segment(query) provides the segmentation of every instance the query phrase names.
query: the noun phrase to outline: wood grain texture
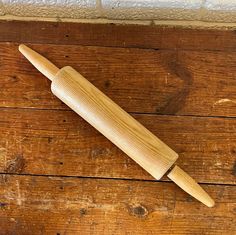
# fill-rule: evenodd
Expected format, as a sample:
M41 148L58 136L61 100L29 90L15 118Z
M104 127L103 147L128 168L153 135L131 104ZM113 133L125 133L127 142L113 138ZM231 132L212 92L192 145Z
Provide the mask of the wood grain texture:
M236 54L232 52L167 51L163 51L117 48L91 47L52 45L31 45L32 48L44 55L60 68L69 64L72 66L97 87L128 112L164 114L183 115L220 116L236 116L236 82L235 78L236 74ZM28 63L18 51L16 44L10 44L0 43L1 65L0 85L3 89L0 90L0 107L27 107L53 109L69 109L50 93L49 81Z
M230 235L236 233L235 222L236 144L236 103L236 72L235 31L195 30L147 26L99 25L64 23L0 21L0 170L1 174L0 197L0 235L15 234L20 235L43 234L143 234ZM43 54L59 67L71 65L129 113L141 113L133 116L180 154L177 164L199 181L210 185L202 185L216 201L215 207L209 209L193 199L172 183L168 182L150 182L153 178L51 94L50 83L20 55L17 48L19 42L30 42L33 49ZM25 176L16 174L32 174L45 176ZM123 180L106 178L125 178ZM99 177L104 179L93 179Z
M236 37L235 30L217 30L195 29L189 29L174 27L135 25L96 24L73 23L59 22L37 22L33 21L29 22L19 21L0 21L0 41L5 42L37 43L54 44L81 45L107 46L110 47L130 47L143 48L166 49L210 50L219 51L227 50L234 51L236 50Z
M1 152L0 171L11 173L52 175L68 175L92 177L107 177L137 179L153 179L150 175L143 170L110 142L72 111L44 110L0 109L0 144ZM187 117L179 117L148 115L134 115L135 118L181 155L176 163L199 182L235 184L236 142L236 120L231 118L209 118Z
M1 175L0 182L0 200L1 204L0 217L0 227L4 229L4 233L0 234L45 234L49 235L62 234L131 234L164 234L168 235L173 234L202 234L213 235L232 234L236 233L235 214L236 208L234 186L214 185L209 186L203 185L204 189L210 192L216 200L216 206L210 209L193 199L172 183L145 182L135 181L87 179L52 177L19 176Z

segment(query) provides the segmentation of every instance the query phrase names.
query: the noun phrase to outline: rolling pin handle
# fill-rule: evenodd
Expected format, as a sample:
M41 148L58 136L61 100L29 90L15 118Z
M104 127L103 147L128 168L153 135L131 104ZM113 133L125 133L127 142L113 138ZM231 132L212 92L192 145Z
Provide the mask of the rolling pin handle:
M183 170L179 167L176 164L168 174L167 176L181 188L186 192L204 204L209 207L213 207L215 203L214 201L205 191L194 179Z
M28 47L22 44L19 47L19 51L45 76L52 81L56 75L59 70L56 66L44 57L35 51Z

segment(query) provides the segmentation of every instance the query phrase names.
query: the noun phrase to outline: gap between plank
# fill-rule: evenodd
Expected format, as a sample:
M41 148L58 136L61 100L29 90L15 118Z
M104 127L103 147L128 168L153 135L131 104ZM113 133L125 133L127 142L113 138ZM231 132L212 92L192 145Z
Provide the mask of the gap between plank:
M20 176L27 176L38 177L42 177L61 178L72 178L77 179L90 179L107 180L111 180L130 181L136 181L147 182L166 183L174 183L175 182L163 180L158 180L152 179L154 180L143 179L139 179L121 178L104 177L88 176L80 176L62 175L50 175L32 174L28 174L8 173L0 172L0 175ZM236 187L236 184L231 184L225 183L227 184L222 183L202 182L198 182L199 184L204 185L217 185L228 186L232 186Z
M236 119L236 116L206 116L202 115L186 114L163 114L159 113L141 112L126 112L132 115L139 115L156 116L173 117L184 117L209 118L214 118L231 119ZM0 110L24 110L41 111L61 111L70 112L74 112L74 111L68 108L69 109L55 108L44 108L26 107L9 107L5 106L7 107L0 107Z

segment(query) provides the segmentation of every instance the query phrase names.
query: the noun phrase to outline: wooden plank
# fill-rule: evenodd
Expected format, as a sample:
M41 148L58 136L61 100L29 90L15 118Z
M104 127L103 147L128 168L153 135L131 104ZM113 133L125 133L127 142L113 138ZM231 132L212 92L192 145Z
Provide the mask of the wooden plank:
M0 234L118 234L208 234L212 235L236 233L235 219L236 203L235 179L236 171L236 117L236 84L235 49L236 35L234 31L200 30L161 27L157 26L103 25L43 22L0 21L0 187ZM196 201L164 177L161 182L153 182L151 177L130 159L51 94L49 81L33 68L17 51L18 42L29 42L33 48L52 60L57 66L71 65L120 105L142 123L181 155L177 163L199 182L210 184L203 186L216 201L216 206L210 209ZM220 117L198 117L200 116L222 116Z
M151 176L135 163L104 137L72 111L66 111L7 109L0 109L0 172L27 174L52 175L67 175L93 177L123 178L134 179L143 179L154 180ZM175 117L169 116L142 115L134 115L134 117L177 152L181 155L177 161L177 163L199 182L212 183L216 183L235 184L236 148L236 119L228 118Z
M165 183L113 180L99 180L52 177L16 176L2 175L0 183L0 203L1 201L0 220L1 234L23 234L27 235L36 234L111 234L169 234L205 234L212 235L235 234L236 230L235 216L236 204L236 193L234 186L215 185L203 186L217 202L214 208L208 208L190 197L175 185L171 183Z
M236 82L235 78L236 74L236 52L230 52L168 51L161 51L138 49L109 48L101 47L69 46L51 45L30 45L34 49L47 57L58 66L62 67L69 64L79 71L89 80L111 98L129 112L183 115L222 116L236 116ZM50 82L39 73L18 51L16 44L10 44L2 43L0 46L0 58L1 66L0 85L2 89L0 91L0 107L28 107L48 109L67 109L65 105L52 95L50 91Z
M229 50L231 51L236 49L236 35L234 30L222 30L190 29L174 27L135 25L96 24L73 23L59 22L17 21L6 21L2 20L0 23L0 42L16 42L64 44L105 46L114 47L133 47L144 48L167 49L212 50Z

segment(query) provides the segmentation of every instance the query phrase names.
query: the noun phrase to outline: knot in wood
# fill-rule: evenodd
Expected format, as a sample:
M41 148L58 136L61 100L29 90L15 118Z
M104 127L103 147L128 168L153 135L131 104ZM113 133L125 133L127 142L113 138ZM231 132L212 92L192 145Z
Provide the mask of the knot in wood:
M148 215L148 211L147 208L146 208L142 205L134 205L136 206L132 206L131 209L131 213L136 216L139 217L143 218L147 216Z

